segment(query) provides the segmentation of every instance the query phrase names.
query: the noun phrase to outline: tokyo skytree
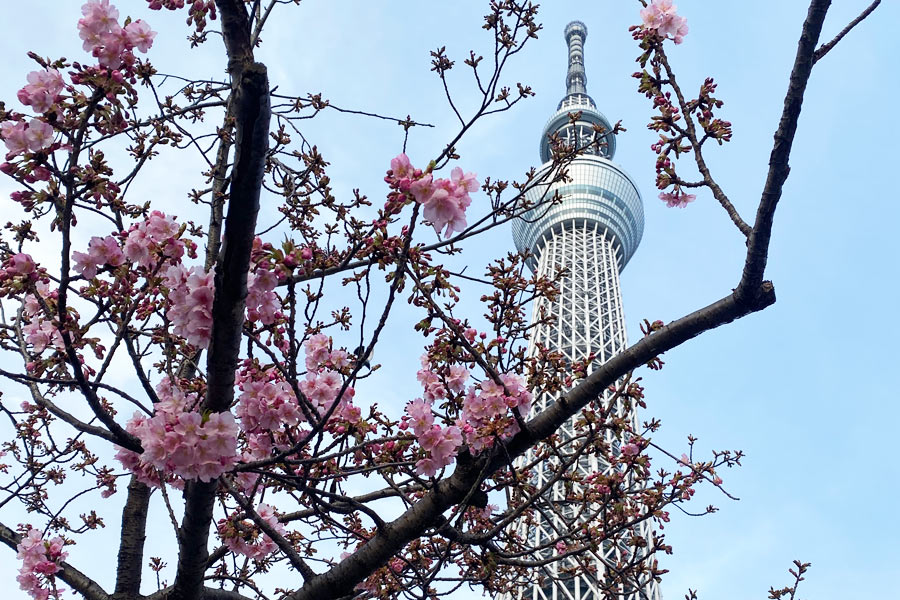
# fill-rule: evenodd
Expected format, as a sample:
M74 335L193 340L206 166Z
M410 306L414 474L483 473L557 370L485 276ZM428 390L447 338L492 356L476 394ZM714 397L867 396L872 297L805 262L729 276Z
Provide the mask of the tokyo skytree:
M542 131L540 149L542 163L538 178L552 168L550 135L555 135L562 143L585 150L566 167L570 181L534 186L526 196L534 203L545 201L513 223L513 236L517 249L533 253L528 266L538 274L552 277L563 268L567 272L558 282L560 295L552 302L544 298L535 303L533 320L550 317L533 329L528 350L530 357L537 353L537 345L562 353L569 362L581 361L593 352L595 359L588 371L625 349L627 341L618 276L638 247L643 231L644 217L641 196L633 180L613 161L617 142L610 123L587 93L583 51L588 28L577 20L564 28L568 49L566 94ZM545 581L506 594L507 598L522 600L581 600L605 597L604 591L624 600L660 600L659 588L654 582L638 587L615 583L606 576L621 556L621 549L610 542L591 553L547 564L536 571ZM516 533L532 547L549 544L585 516L566 502L566 481L556 481L539 500L536 521L520 525ZM545 460L536 460L532 450L518 464L532 464L532 483L539 488L559 470ZM600 456L586 452L571 466L585 474L615 470ZM558 432L563 444L575 435L571 420ZM546 395L535 398L535 411L545 408L556 396ZM619 405L616 412L634 422L635 416ZM621 443L608 431L606 441L615 449ZM546 201L557 193L562 201L554 205ZM581 575L572 576L567 569L578 565ZM538 552L536 558L549 558L551 549ZM638 532L649 538L649 526L642 526ZM570 114L581 113L574 123Z

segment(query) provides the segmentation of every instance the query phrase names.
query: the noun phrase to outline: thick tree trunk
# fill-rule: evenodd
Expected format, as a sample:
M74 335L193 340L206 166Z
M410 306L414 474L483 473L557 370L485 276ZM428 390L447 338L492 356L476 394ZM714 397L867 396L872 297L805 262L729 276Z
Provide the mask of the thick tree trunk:
M203 409L214 412L230 411L234 393L235 372L240 349L247 291L247 275L255 229L266 159L271 112L267 74L264 65L252 62L252 48L250 44L250 22L243 3L236 0L219 0L217 4L222 17L222 31L229 57L229 71L232 77L233 96L231 100L235 122L235 157L222 243L216 266L212 332L207 361L207 391ZM185 487L185 511L182 523L178 565L174 586L168 598L181 600L201 598L208 555L208 540L217 486L217 481L206 482L194 481Z

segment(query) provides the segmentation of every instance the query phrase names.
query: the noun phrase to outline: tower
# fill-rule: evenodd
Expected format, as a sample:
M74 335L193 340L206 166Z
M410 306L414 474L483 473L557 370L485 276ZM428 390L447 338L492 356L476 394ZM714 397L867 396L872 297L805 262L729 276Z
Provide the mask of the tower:
M582 360L593 352L596 358L590 370L626 348L627 342L618 275L635 252L642 236L644 215L640 193L631 178L612 161L617 144L610 124L587 93L583 51L588 28L577 20L565 26L568 55L566 94L542 131L540 150L542 164L538 177L552 169L550 135L554 135L563 143L585 149L566 167L570 180L534 186L525 196L536 206L513 224L513 236L517 249L533 253L528 266L538 274L551 276L564 267L568 273L559 281L560 295L552 302L543 297L535 304L533 321L541 314L551 318L533 329L528 351L533 356L538 345L562 353L568 361ZM600 589L607 566L616 563L621 549L609 543L581 560L595 569L596 575L567 576L564 569L573 562L571 558L543 566L548 583L524 588L510 596L523 600L583 600L604 597ZM565 503L565 482L557 481L540 500L543 505L534 524L521 526L518 534L535 546L549 543L580 518L576 508ZM624 600L659 600L658 587L652 583L639 588L618 586L615 595ZM610 471L615 469L596 454L584 454L571 466L585 474ZM551 464L537 460L531 471L538 488L551 480ZM575 438L571 421L559 431L562 440ZM536 397L535 409L543 409L554 397ZM607 430L607 442L616 449L620 442ZM634 419L620 404L616 409L621 416ZM529 464L535 456L529 452L520 464ZM547 202L557 194L563 200L555 204ZM575 120L569 115L581 112Z

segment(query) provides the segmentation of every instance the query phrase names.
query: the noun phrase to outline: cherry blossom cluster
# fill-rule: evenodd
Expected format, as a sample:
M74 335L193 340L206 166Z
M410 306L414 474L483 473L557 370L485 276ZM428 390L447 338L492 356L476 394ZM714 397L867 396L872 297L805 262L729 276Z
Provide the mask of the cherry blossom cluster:
M17 558L23 562L16 579L21 589L25 591L36 600L46 600L51 597L59 599L64 589L56 587L54 575L61 570L60 563L66 558L67 553L63 551L65 541L60 537L55 537L48 541L44 540L40 531L32 527L22 538L17 547L18 552Z
M239 519L237 514L218 521L218 533L224 544L232 551L255 560L261 560L278 549L276 543L269 537L250 519ZM260 518L281 535L285 535L286 531L284 527L278 520L274 508L265 503L261 503L255 509Z
M402 153L391 160L391 168L387 173L385 180L395 192L389 195L388 210L401 206L410 195L419 204L423 206L423 218L432 225L439 236L443 230L445 239L451 237L453 233L463 231L467 225L465 212L471 201L468 193L478 191L479 185L474 173L464 173L458 166L452 170L450 179L434 179L432 174L413 167L406 154Z
M269 457L274 447L281 450L291 447L291 438L286 435L288 431L306 421L306 417L292 388L276 370L261 371L252 361L247 361L236 377L241 390L236 411L247 440L247 447L243 456L244 460L259 460ZM344 389L344 379L338 370L350 365L347 352L342 349L331 350L332 341L329 336L319 333L311 336L305 343L307 374L298 384L310 411L320 418L327 417L326 429L339 434L346 432L348 427L364 428L360 409L353 404L354 388L349 386ZM292 430L293 439L299 439L298 430Z
M54 134L52 126L40 119L30 119L27 123L23 120L11 120L0 123L0 134L8 151L5 159L10 160L19 154L34 153L40 152L53 146Z
M675 44L681 44L689 30L686 18L676 14L677 6L673 4L671 0L653 0L651 4L640 11L641 18L646 29L654 31L663 38L672 39Z
M51 111L65 85L63 78L57 69L46 68L39 71L31 71L26 78L28 83L18 91L17 96L22 105L31 106L35 113L43 114Z
M304 345L306 356L305 362L308 371L305 379L299 382L299 389L317 412L318 416L323 418L327 415L328 429L339 434L345 433L349 424L361 429L365 427L361 421L361 410L353 404L355 389L349 385L344 389L344 380L339 371L350 366L349 354L343 349L332 349L332 339L323 333L311 335Z
M165 316L171 321L173 333L186 339L190 344L205 349L209 344L213 324L212 311L215 289L213 271L206 272L200 267L186 268L181 264L171 266L166 270L163 282L169 290L170 307Z
M157 255L177 261L184 255L186 243L179 236L180 228L174 217L166 215L160 211L152 211L146 220L132 226L126 234L123 251L128 260L146 269L150 269L156 266Z
M6 160L11 160L20 154L37 153L50 149L54 141L54 131L52 125L41 119L30 119L27 123L22 115L10 113L11 119L0 124L0 134L7 148ZM41 114L53 111L60 93L66 85L58 70L46 68L42 70L30 72L27 76L28 83L18 91L17 96L23 105L31 106L34 111ZM44 167L39 167L29 178L33 181L49 179L49 171ZM4 164L4 173L13 169L9 166Z
M274 272L260 266L248 274L247 288L248 292L246 303L247 317L250 321L259 322L265 325L272 325L280 315L281 302L274 290L278 283L278 278Z
M452 365L448 368L448 372L443 380L440 376L429 368L429 360L426 354L421 359L423 366L417 373L417 378L424 388L424 399L429 402L446 397L448 389L451 393L462 393L464 389L465 383L469 376L468 370L461 365Z
M236 411L243 431L249 434L263 433L267 431L277 431L284 427L292 427L303 421L303 415L292 390L284 380L275 380L274 371L270 371L271 375L265 380L260 381L247 378L239 383L242 392L239 396Z
M495 438L506 439L518 433L519 427L515 418L510 414L510 410L514 410L522 417L526 417L531 409L532 395L525 385L521 377L512 373L498 375L502 385L490 379L481 382L477 389L473 387L469 389L464 402L460 421L463 425L467 443L471 451L476 454L493 445Z
M328 369L308 372L306 378L299 383L299 389L312 404L320 417L324 417L330 413L328 421L338 433L343 433L347 428L338 422L357 423L361 417L361 410L353 404L352 400L355 394L354 388L349 386L341 393L344 384L343 379L338 372Z
M58 351L63 351L65 348L62 336L58 328L54 325L52 321L44 319L39 314L27 315L28 319L22 326L22 330L26 343L32 346L33 352L39 355L46 349L51 346Z
M40 354L47 348L51 346L60 351L64 350L64 343L60 332L56 325L50 320L45 318L45 314L40 301L55 303L58 294L58 290L51 291L47 282L42 276L41 272L30 255L25 253L18 253L9 258L4 269L0 269L0 283L15 277L19 283L24 283L27 290L23 304L23 320L22 331L26 343L32 346L33 352Z
M117 239L112 236L101 237L95 236L90 239L87 253L75 251L71 253L75 263L74 269L86 279L93 279L97 274L99 268L104 266L117 267L124 263L125 257Z
M186 479L214 480L236 464L238 428L231 412L201 414L197 409L200 401L195 394L182 392L171 380L166 379L157 386L157 394L161 400L154 407L155 411L152 417L136 412L125 428L142 442L143 453L139 454L120 448L116 456L121 463L141 479L146 477L147 471L144 467L148 465L167 474L173 474ZM152 478L143 482L149 485L158 485L158 479Z
M92 237L86 252L73 251L74 269L86 279L94 279L102 268L120 266L127 260L141 268L154 271L163 263L169 263L160 269L163 284L168 292L166 318L170 320L173 333L184 338L191 344L200 348L208 347L212 325L212 307L214 295L214 273L197 266L188 268L180 262L185 254L194 256L195 246L191 240L183 237L183 229L173 216L154 210L144 221L135 224L126 232L104 238ZM278 282L278 275L270 269L268 262L262 261L252 266L248 278L247 316L250 321L271 325L280 317L281 301L275 292ZM119 239L125 240L121 248Z
M306 354L305 363L308 370L313 371L323 368L330 368L336 370L341 370L349 365L349 358L347 352L342 349L338 349L332 350L332 341L330 337L321 333L311 335L304 345L304 349Z
M438 470L452 463L460 445L465 441L471 451L476 454L491 446L496 438L507 439L519 431L518 423L509 411L514 410L522 417L526 417L531 408L532 394L527 390L521 377L512 373L500 374L498 383L490 379L469 387L465 392L460 416L455 425L443 427L435 423L434 402L448 397L448 394L462 394L470 372L460 365L450 365L443 377L432 371L427 355L422 358L423 367L416 376L424 389L423 398L417 398L406 405L406 414L400 424L401 429L411 429L421 447L428 455L416 462L416 470L421 475L434 476Z
M409 418L403 425L411 424L413 432L420 446L429 455L418 460L415 465L417 473L431 477L435 476L440 469L452 463L456 455L458 447L463 443L462 431L458 425L443 427L435 423L432 408L432 402L421 399L417 399L407 404L406 411Z
M155 34L144 21L138 19L121 28L118 22L119 13L115 6L109 4L109 0L91 0L82 6L83 18L78 21L79 35L83 41L83 49L97 58L100 65L110 69L119 69L124 67L130 71L135 61L133 49L146 53L152 45Z
M672 192L661 192L659 195L660 200L664 201L668 207L676 207L683 208L696 199L696 195L683 192L679 187Z

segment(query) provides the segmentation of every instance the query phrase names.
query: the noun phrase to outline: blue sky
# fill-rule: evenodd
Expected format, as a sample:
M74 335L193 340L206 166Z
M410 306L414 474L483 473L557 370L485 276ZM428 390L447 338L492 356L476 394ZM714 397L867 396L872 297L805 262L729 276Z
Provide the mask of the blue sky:
M698 450L737 448L748 454L743 468L722 475L739 503L711 493L697 500L697 509L713 501L722 511L701 519L675 515L665 532L676 553L662 564L671 570L662 587L664 598L681 598L689 587L699 589L701 598L762 599L769 586L788 583L786 570L794 558L814 563L800 595L810 599L882 597L894 578L900 553L892 540L900 533L893 511L900 488L892 429L900 414L900 373L893 354L900 330L895 232L900 213L895 196L897 122L895 117L898 4L888 1L816 66L810 83L791 162L792 171L777 214L767 277L774 281L778 302L765 311L705 335L665 355L662 372L644 372L650 414L664 421L656 440L680 455L688 432L699 438ZM638 2L551 0L540 10L545 29L511 65L506 81L529 83L538 94L515 110L484 120L459 147L460 165L482 177L513 179L537 163L540 131L564 92L566 54L562 31L568 20L582 19L589 31L585 49L588 91L611 122L621 119L628 131L619 138L616 159L639 183L647 215L643 243L621 277L625 309L632 341L642 318L671 320L727 294L739 278L744 243L723 212L707 193L686 209L669 209L655 197L649 102L634 92L637 50L626 28L638 21ZM434 122L434 129L412 131L408 151L415 164L425 164L456 131L437 78L429 70L429 50L445 45L457 64L450 81L463 107L471 99L472 83L461 65L470 48L486 55L489 39L479 26L486 3L311 1L281 8L257 56L269 65L271 82L287 93L320 92L339 106ZM708 153L713 173L746 219L753 219L806 5L802 1L741 3L682 0L677 4L692 28L683 45L670 48L670 58L686 90L695 90L707 75L717 78L723 117L734 122L734 142ZM346 194L356 186L376 200L386 192L380 178L402 143L402 131L395 124L329 112L308 123L305 132L331 162L336 192ZM80 2L41 1L32 10L48 19L40 37L10 18L3 26L0 94L11 106L29 68L24 51L83 58L75 27ZM150 56L161 72L221 78L225 67L214 39L198 52L188 50L181 17L147 11L145 2L121 2L120 12L146 19L160 34ZM378 402L398 407L418 393L414 374L421 345L399 314L390 345L410 352L383 352L385 386ZM148 197L179 207L187 190L198 185L199 164L163 156L153 167L168 176L145 179ZM506 228L467 246L473 270L487 258L513 249ZM829 39L868 4L863 0L844 0L832 8L822 37ZM114 522L120 506L111 504L109 520ZM8 181L1 181L0 197L10 192Z

